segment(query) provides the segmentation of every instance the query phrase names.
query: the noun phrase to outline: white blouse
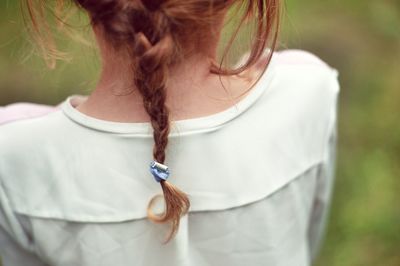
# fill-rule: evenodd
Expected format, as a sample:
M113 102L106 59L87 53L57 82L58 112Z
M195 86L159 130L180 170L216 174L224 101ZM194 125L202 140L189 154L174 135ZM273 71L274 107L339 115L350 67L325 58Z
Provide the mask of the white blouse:
M332 191L334 176L337 121L337 103L339 88L337 72L311 53L298 50L287 50L275 53L272 62L248 95L235 106L213 115L173 122L167 150L166 162L171 172L170 181L189 195L191 206L189 214L182 217L178 235L166 245L161 244L169 231L169 225L153 223L146 219L147 204L153 196L162 192L160 186L149 172L153 146L152 129L149 123L125 123L102 120L85 115L74 108L82 99L77 95L69 95L58 110L41 116L5 123L0 126L0 254L3 259L3 266L49 265L66 266L116 266L139 265L147 266L266 265L310 265L320 245Z

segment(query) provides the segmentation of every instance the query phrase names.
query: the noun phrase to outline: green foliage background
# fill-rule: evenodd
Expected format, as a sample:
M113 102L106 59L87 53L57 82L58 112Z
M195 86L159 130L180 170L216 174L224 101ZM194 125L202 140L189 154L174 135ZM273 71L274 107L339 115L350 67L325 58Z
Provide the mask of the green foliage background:
M339 71L341 87L339 118L339 139L336 187L325 242L316 265L325 266L375 266L379 265L390 266L400 265L400 117L400 2L396 0L369 1L365 0L310 0L302 1L288 0L286 4L281 42L281 48L298 48L312 51ZM90 47L71 41L65 37L58 40L62 49L69 52L73 58L70 62L60 62L55 70L48 70L39 56L32 53L32 45L28 40L18 6L18 1L0 1L0 105L24 101L48 104L55 104L64 100L69 94L88 94L95 84L99 67L95 51ZM73 19L74 27L84 35L88 35L91 29L82 26L84 19Z

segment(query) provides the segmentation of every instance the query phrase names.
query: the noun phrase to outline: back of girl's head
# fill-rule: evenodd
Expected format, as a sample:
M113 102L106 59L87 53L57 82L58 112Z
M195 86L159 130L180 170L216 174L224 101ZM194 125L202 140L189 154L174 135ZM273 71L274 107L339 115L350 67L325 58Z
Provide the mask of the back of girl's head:
M178 63L194 53L201 51L207 44L207 36L215 26L222 21L227 10L237 4L238 10L244 11L242 16L239 20L239 25L230 40L224 53L225 56L242 25L252 18L256 19L254 25L255 29L250 54L246 63L237 69L225 69L212 60L210 72L223 75L238 74L255 64L264 52L268 41L271 41L271 48L267 62L271 57L277 40L279 13L279 0L127 0L69 0L88 13L93 28L98 31L110 48L116 52L127 54L132 74L132 82L141 94L144 107L149 116L153 130L154 145L153 150L153 159L159 163L164 164L166 157L166 150L170 128L169 111L166 105L166 83L170 66ZM154 214L151 210L156 196L151 200L148 207L148 216L152 221L160 223L171 223L171 230L166 240L168 242L176 233L179 227L180 218L189 211L190 203L188 196L168 181L161 180L160 184L162 188L165 202L165 211L160 215ZM46 0L39 0L40 4L36 6L32 0L27 0L28 10L33 22L34 28L39 34L42 30L37 26L37 15L42 16L46 4ZM63 0L57 0L58 7L63 7Z

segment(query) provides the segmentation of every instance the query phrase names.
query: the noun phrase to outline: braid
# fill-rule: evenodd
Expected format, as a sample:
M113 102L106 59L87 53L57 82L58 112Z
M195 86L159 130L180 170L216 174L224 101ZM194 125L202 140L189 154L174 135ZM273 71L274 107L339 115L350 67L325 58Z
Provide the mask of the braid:
M94 25L100 25L107 34L103 36L117 49L126 47L132 61L133 83L140 93L143 101L143 105L150 118L154 139L153 156L154 160L164 164L166 156L165 151L168 144L168 136L170 131L169 110L166 105L166 81L168 74L168 67L175 55L179 55L179 47L172 34L170 20L162 6L162 0L152 1L125 1L105 0L101 1L87 0L79 0L79 4L92 14L91 20ZM165 211L160 215L153 214L152 208L156 200L160 195L155 196L150 200L147 210L148 218L152 221L158 223L171 222L171 229L165 243L169 241L176 233L179 227L180 217L188 212L190 206L190 202L187 195L167 181L160 181L165 201ZM109 12L101 12L97 10L106 10Z
M170 31L168 19L164 13L154 5L155 1L147 1L147 3L153 3L151 7L145 6L147 10L142 11L148 15L142 16L149 20L147 24L152 24L155 28L147 28L144 33L141 28L135 35L134 40L134 51L136 60L134 80L135 84L143 98L144 107L150 118L153 129L154 146L153 151L154 160L160 163L164 163L166 157L165 152L168 142L168 136L170 131L169 110L166 105L166 78L168 74L168 65L174 53L174 40ZM166 243L175 235L179 227L180 217L188 212L190 203L187 195L171 184L167 181L163 180L160 182L163 192L165 203L165 210L163 214L159 216L154 214L151 210L154 202L157 196L152 199L148 206L148 216L150 220L160 223L169 222L172 224L171 231L167 238Z

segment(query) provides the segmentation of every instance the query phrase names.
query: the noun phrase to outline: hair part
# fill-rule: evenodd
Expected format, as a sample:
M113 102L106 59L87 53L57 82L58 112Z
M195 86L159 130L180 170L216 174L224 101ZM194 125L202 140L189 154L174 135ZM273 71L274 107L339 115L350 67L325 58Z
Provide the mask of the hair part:
M166 83L169 73L169 66L175 64L184 59L183 55L187 50L190 43L201 31L209 28L226 9L237 3L244 13L225 50L220 64L212 62L210 72L221 75L231 75L238 74L255 65L264 52L268 42L272 42L266 63L267 67L277 43L280 15L280 0L213 0L208 1L202 0L69 0L87 12L92 26L100 28L107 42L117 51L121 49L127 50L131 60L132 79L142 98L144 108L149 116L153 130L153 159L160 163L165 162L168 137L170 130L169 110L166 104ZM189 196L167 181L160 181L165 203L165 211L160 215L153 214L152 208L157 196L151 199L148 206L147 215L150 220L157 223L171 223L171 230L165 242L170 241L178 231L180 218L189 212L190 205ZM223 68L222 64L240 29L251 17L255 19L255 35L253 39L249 57L245 64L236 69ZM35 5L33 0L26 0L33 27L37 35L43 34L36 17L44 18L46 0L38 0L40 5ZM54 46L54 42L44 39L39 45L49 44L50 48ZM57 5L62 8L64 0L57 0Z

